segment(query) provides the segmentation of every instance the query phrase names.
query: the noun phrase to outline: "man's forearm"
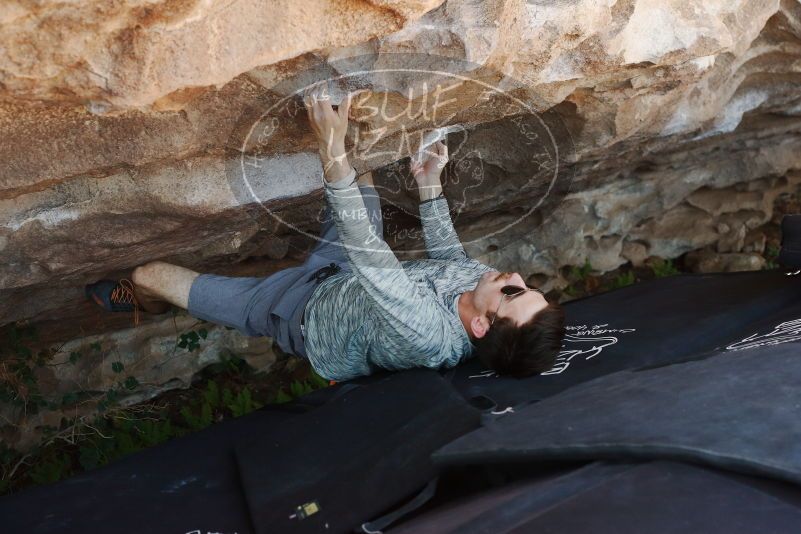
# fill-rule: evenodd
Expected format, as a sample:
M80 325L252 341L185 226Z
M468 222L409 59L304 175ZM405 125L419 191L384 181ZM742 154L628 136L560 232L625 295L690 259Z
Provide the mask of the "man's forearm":
M325 145L320 147L320 156L325 176L326 181L330 183L339 181L351 173L352 167L350 164L343 144L341 145Z
M467 259L464 249L454 229L447 202L444 196L434 197L427 201L423 199L421 190L421 200L419 208L424 240L429 257L433 259L452 260L462 260Z
M420 201L430 200L439 196L442 192L442 186L440 180L434 180L422 184L418 183L418 190Z

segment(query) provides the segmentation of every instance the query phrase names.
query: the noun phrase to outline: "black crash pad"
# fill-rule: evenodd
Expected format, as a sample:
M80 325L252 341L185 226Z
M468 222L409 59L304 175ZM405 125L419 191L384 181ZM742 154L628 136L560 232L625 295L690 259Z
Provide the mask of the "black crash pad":
M801 484L801 352L801 342L792 341L782 344L718 352L709 358L640 371L623 371L582 384L560 394L494 420L491 424L454 441L435 454L435 460L443 464L556 459L669 459L703 463L735 471L766 476Z
M429 512L388 531L392 534L465 534L491 533L586 534L699 533L724 532L728 534L764 532L795 534L801 524L801 508L791 499L786 499L787 491L768 492L746 478L733 476L686 464L660 461L640 464L593 463L558 477L522 482L483 492L448 506ZM791 497L798 498L796 489Z
M237 448L236 453L250 511L258 533L293 532L348 532L399 504L419 490L437 474L429 456L435 449L480 426L480 415L434 371L414 370L388 376L365 387L359 387L317 409L297 417L271 433ZM315 513L302 519L304 505L310 505Z

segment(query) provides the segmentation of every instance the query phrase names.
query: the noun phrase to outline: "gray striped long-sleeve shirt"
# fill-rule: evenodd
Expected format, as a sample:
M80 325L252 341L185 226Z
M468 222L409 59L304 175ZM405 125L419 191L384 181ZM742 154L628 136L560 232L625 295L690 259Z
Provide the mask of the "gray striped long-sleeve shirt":
M311 364L317 373L326 378L340 381L370 374L377 369L399 370L415 367L452 367L470 356L472 345L458 315L456 300L460 294L475 287L481 275L493 269L467 257L453 226L444 196L419 204L423 233L429 259L400 262L367 218L364 202L356 185L340 189L325 185L325 195L351 268L329 277L316 288L306 307L304 321L306 326L305 347Z

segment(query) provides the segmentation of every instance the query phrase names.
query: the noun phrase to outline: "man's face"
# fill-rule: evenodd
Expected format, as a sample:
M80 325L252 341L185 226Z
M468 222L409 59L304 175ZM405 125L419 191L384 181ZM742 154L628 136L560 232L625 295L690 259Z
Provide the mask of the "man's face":
M491 319L500 305L500 309L497 314L497 318L511 318L515 324L520 325L528 321L537 313L545 308L549 304L544 296L536 291L527 291L511 296L504 296L500 289L505 286L510 285L526 288L525 283L519 273L505 273L494 271L483 274L474 290L474 303L477 309L485 314Z

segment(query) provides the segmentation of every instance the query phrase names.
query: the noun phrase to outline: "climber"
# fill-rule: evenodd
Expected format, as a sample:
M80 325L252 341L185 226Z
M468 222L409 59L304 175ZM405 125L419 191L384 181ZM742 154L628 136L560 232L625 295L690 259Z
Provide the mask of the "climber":
M304 97L308 119L318 142L322 166L322 185L327 203L320 239L302 266L285 269L266 277L230 277L201 273L156 260L135 268L130 280L102 280L86 287L86 295L108 311L133 311L138 322L138 312L164 313L173 305L186 309L193 317L235 328L249 336L271 336L283 351L306 357L321 376L339 381L367 375L378 369L398 370L414 367L449 368L474 355L499 374L523 377L550 370L561 347L564 331L564 312L557 303L548 301L539 290L527 286L519 273L501 272L468 258L454 230L439 176L448 158L446 145L439 141L427 148L419 158L413 158L412 169L420 197L419 207L428 259L399 262L384 240L379 198L370 172L357 177L345 151L345 136L353 94L349 94L335 110L328 96L319 90L306 90Z

